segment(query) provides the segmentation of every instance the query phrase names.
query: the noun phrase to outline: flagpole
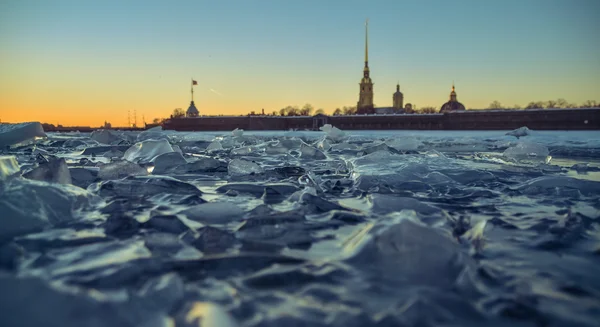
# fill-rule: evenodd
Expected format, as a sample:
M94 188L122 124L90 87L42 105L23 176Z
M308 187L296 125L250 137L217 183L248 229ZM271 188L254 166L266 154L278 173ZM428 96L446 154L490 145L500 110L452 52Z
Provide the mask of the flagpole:
M193 103L193 77L191 80L191 100Z

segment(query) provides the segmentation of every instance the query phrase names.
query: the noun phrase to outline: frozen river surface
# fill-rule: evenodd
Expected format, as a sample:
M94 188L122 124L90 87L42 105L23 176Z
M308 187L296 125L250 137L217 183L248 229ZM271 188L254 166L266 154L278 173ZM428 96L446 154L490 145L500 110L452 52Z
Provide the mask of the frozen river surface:
M324 132L273 132L183 133L154 130L142 132L49 133L46 138L0 150L0 322L2 326L497 326L598 326L600 315L600 143L597 132L546 132L522 130L509 135L504 132L351 131L328 129Z

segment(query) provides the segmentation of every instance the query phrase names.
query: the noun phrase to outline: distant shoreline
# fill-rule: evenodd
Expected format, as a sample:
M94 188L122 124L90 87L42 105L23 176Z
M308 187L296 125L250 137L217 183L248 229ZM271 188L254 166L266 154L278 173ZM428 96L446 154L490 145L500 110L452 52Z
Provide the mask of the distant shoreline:
M556 109L498 110L471 110L456 112L429 114L391 114L369 115L347 115L333 116L320 114L313 116L280 116L258 115L234 116L203 116L191 118L174 118L165 120L162 124L148 124L144 127L113 127L108 129L125 131L142 131L159 126L166 130L185 131L230 131L236 128L252 131L318 130L323 125L330 124L344 130L511 130L524 126L537 130L600 130L600 108L573 108L565 109ZM48 124L43 124L45 132L89 132L105 128L101 127L79 126L56 126Z

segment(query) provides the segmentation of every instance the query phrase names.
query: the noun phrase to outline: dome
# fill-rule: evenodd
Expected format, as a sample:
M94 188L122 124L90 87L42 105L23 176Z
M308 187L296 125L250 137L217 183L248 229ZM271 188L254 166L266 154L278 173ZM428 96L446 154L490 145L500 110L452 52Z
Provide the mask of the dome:
M189 117L195 117L199 116L199 112L195 105L193 101L191 101L190 105L186 112L186 116Z
M457 101L449 101L444 104L441 107L440 111L441 113L451 111L462 111L466 110L464 105L461 103Z

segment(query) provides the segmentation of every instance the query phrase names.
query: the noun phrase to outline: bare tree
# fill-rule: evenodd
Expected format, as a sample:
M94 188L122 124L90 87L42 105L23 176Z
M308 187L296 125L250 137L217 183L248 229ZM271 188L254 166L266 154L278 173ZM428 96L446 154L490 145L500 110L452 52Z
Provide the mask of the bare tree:
M159 124L161 121L161 119L159 118L154 118L153 120L153 124Z
M564 98L559 98L561 99L556 100L556 106L559 108L568 108L569 104L568 103Z
M581 107L584 108L593 108L598 107L598 103L594 100L588 100L584 102Z
M419 113L428 114L437 113L438 110L434 107L428 106L430 107L423 107L418 110Z
M538 101L536 102L531 102L524 108L527 109L543 109L544 107L544 106L543 102Z
M504 108L499 101L496 100L494 101L490 104L488 108L491 109L504 109Z
M325 113L324 109L320 108L315 111L315 115L319 115L320 114L324 115Z
M342 109L338 108L336 108L333 113L334 116L337 116L342 115Z
M173 115L172 113L173 118L178 118L185 117L185 112L184 110L180 108L177 108L173 110Z
M520 105L516 104L514 106L513 104L513 109L522 109L522 107Z
M307 103L303 107L299 112L300 115L305 116L310 116L314 108L312 105Z
M550 100L546 102L546 108L557 108L557 101L551 100Z
M342 109L343 114L346 115L353 115L357 113L357 108L354 106L349 106L351 107L345 106Z

